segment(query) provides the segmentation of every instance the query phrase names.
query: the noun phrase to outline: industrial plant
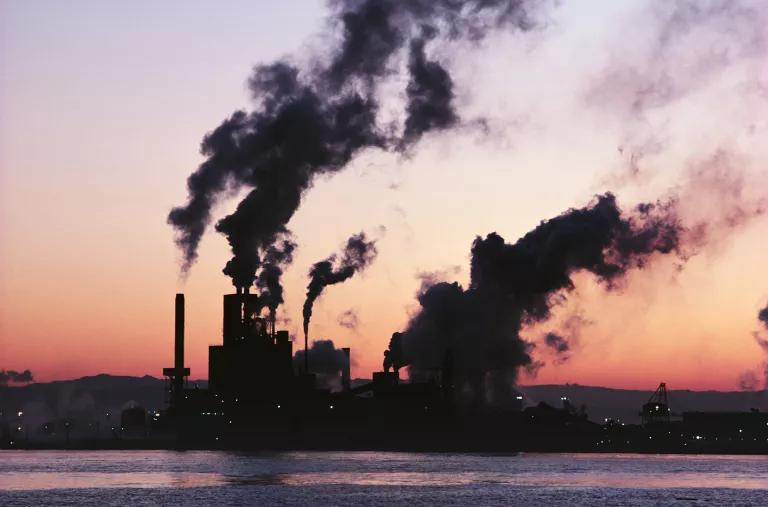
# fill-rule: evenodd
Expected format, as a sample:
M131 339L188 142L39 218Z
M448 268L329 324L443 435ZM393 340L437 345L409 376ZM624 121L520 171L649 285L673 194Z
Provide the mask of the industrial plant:
M351 348L336 349L330 341L315 341L311 347L306 337L298 351L287 331L277 329L273 311L263 317L264 304L259 295L242 289L224 296L221 343L208 346L208 385L190 380L192 371L185 364L185 295L175 294L174 365L163 369L164 383L151 384L159 391L164 386L164 408L121 402L119 386L101 396L123 404L123 409L95 415L60 417L34 423L12 396L21 387L5 387L0 402L0 448L92 448L233 449L342 449L510 452L529 451L598 452L768 453L768 413L757 410L725 411L677 410L664 382L636 412L639 424L610 416L598 422L588 417L588 408L562 395L558 406L527 398L524 388L511 388L502 402L466 396L468 377L461 374L450 348L432 371L402 378L402 333L394 333L383 355L382 371L374 372L370 380L351 379ZM318 354L318 343L325 344L334 361Z
M395 333L384 356L382 371L372 373L372 380L352 385L350 371L350 348L342 348L343 358L338 376L340 389L331 390L321 374L315 373L307 341L303 354L294 354L294 345L287 331L276 329L275 320L259 317L262 307L258 295L240 290L223 297L222 344L209 346L208 383L207 389L188 384L190 369L184 366L184 294L175 295L175 366L164 369L167 409L152 424L174 436L174 445L193 448L276 448L349 449L492 450L690 452L768 452L768 414L755 410L748 412L672 412L664 382L640 409L641 425L606 419L602 425L588 420L585 406L578 409L564 396L560 408L541 403L527 406L523 395L517 392L502 406L462 402L457 392L452 355L448 352L440 368L431 377L417 381L400 379L400 365L390 355L399 348L400 333Z

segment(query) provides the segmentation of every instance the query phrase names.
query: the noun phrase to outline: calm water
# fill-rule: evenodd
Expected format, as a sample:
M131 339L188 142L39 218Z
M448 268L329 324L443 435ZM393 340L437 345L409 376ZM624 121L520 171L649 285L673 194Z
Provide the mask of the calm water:
M541 454L498 455L355 452L324 453L316 452L262 453L138 451L75 451L0 451L0 505L300 505L513 505L768 505L768 457L724 456Z

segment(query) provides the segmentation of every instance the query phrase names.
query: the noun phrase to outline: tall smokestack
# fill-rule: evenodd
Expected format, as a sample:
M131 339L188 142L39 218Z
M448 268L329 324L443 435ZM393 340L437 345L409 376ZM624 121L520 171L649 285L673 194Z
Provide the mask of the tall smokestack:
M190 369L184 367L184 325L185 315L184 294L176 294L175 301L175 329L174 352L174 363L173 367L163 368L163 374L167 379L167 384L170 394L170 404L172 408L177 408L181 403L184 387L184 379L190 375Z
M342 388L343 392L349 392L351 387L350 359L350 348L346 347L342 349L344 356L344 365L342 371Z
M178 293L175 297L175 359L174 366L176 373L174 380L174 390L177 395L181 393L183 388L184 378L183 372L184 370L184 335L185 313L185 305L184 294Z

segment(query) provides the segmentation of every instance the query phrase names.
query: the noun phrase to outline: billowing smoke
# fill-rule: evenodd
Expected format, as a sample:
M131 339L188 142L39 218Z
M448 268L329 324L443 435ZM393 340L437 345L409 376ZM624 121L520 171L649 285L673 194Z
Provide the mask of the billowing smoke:
M504 28L528 30L534 27L533 12L538 0L333 0L331 25L340 31L337 44L324 59L305 69L286 61L257 66L248 82L256 104L251 112L237 111L203 139L201 152L207 159L187 178L188 203L172 210L167 219L177 232L176 242L183 252L182 272L186 273L196 259L199 243L210 221L213 206L222 197L242 188L251 189L233 213L216 223L216 230L226 236L233 255L223 270L238 288L249 288L257 278L257 272L274 243L290 234L286 226L300 205L302 197L318 175L339 172L361 151L370 147L404 153L426 133L455 126L460 121L454 105L453 81L447 68L429 56L430 50L455 41L477 41L493 30ZM404 112L396 122L386 121L380 116L381 82L407 72ZM275 281L274 273L265 276Z
M391 337L388 348L384 353L383 370L387 373L391 367L396 374L401 367L405 366L407 363L402 350L402 333L396 331Z
M321 386L329 388L335 387L338 382L340 373L344 367L346 362L346 358L344 353L341 349L336 348L332 340L317 340L312 342L308 355L308 361L312 368L312 371L317 377ZM305 364L305 350L298 350L294 355L294 365L299 371Z
M359 318L357 312L353 309L348 309L339 316L337 321L340 326L355 332L357 331L359 324Z
M638 205L631 213L621 213L613 194L603 194L584 208L570 210L541 224L512 245L495 233L476 238L472 246L470 285L465 289L457 283L440 282L423 289L418 296L421 309L411 320L402 337L403 353L411 374L420 377L439 368L448 353L452 354L456 374L466 395L478 401L483 395L497 399L515 381L520 367L535 369L538 364L531 357L532 344L522 338L520 332L525 325L546 321L550 316L551 307L575 287L571 277L577 271L590 271L609 290L618 286L628 270L645 268L654 256L668 254L685 259L682 242L685 230L678 219L674 202ZM563 340L552 339L556 347L564 348Z
M28 369L20 372L12 370L0 370L0 386L7 385L11 383L31 383L34 379L32 372Z
M279 243L271 245L266 251L264 255L264 262L256 282L257 287L262 290L260 292L260 297L263 303L270 311L270 316L274 323L276 316L276 310L278 306L284 302L283 295L283 289L280 281L283 271L283 267L291 263L296 245L290 238L283 238Z
M344 282L356 273L365 269L375 259L377 252L374 240L368 240L364 232L350 236L340 256L332 255L326 259L318 262L313 265L309 272L310 280L307 290L307 294L303 309L303 328L305 336L307 336L314 303L327 286Z

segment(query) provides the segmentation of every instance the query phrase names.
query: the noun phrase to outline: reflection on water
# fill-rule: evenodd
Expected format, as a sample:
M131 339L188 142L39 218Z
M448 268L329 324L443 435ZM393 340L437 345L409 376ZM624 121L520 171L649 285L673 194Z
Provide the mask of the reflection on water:
M78 472L8 472L0 475L0 490L16 491L35 490L68 489L99 488L146 488L169 487L181 488L186 487L199 487L219 485L223 483L222 477L217 474L207 473L177 473L143 472L105 473L94 472L90 473Z
M499 491L519 491L523 488L536 488L564 495L599 491L597 498L609 498L613 491L635 491L666 490L679 492L667 498L682 502L688 497L679 491L750 490L757 493L768 487L768 458L760 456L716 456L544 454L496 455L354 452L334 453L297 452L285 453L171 452L162 451L84 452L3 451L0 455L0 501L4 492L43 492L53 490L90 492L108 490L160 490L215 491L237 496L249 491L277 487L275 491L312 490L312 494L345 491L338 488L351 487L367 492L380 492L395 486L404 491L428 488L435 492L471 491L473 495Z

